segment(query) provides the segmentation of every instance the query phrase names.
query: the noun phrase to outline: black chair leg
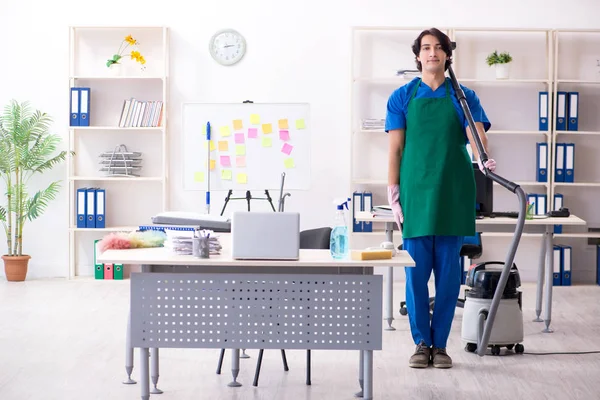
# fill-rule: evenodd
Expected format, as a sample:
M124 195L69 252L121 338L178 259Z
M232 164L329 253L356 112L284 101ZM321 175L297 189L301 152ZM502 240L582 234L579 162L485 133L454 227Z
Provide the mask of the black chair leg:
M258 381L261 367L264 349L260 349L259 352L255 373L254 379L253 386L258 386Z
M221 372L223 361L224 356L225 352L225 349L221 349L220 356L219 358L218 365L217 369L216 374L221 374Z
M306 381L306 385L311 385L311 350L307 350L307 360Z
M284 367L284 371L289 371L289 370L286 357L285 351L283 348L281 351L282 359Z

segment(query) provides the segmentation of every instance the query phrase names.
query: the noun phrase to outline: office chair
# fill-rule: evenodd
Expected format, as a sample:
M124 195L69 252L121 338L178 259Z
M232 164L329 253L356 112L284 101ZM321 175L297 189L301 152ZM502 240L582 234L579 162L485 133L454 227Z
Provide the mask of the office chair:
M475 236L465 237L460 252L460 257L469 257L469 266L472 260L480 258L483 252L483 249L481 237L481 233L477 232ZM400 304L400 315L407 315L408 313L406 306L406 301L402 301ZM435 301L435 297L430 297L429 301L430 319L432 315ZM465 300L459 298L457 301L456 307L460 308L464 308L464 304ZM464 272L461 270L461 282L464 282ZM402 251L402 244L397 248Z
M306 230L300 232L300 249L330 249L330 243L331 227L324 227L322 228L318 228ZM257 362L253 384L253 386L257 387L261 368L264 349L260 349ZM311 385L311 350L307 350L306 384L307 385ZM217 374L220 374L224 355L225 349L221 349L217 371ZM281 349L281 353L285 371L289 370L284 349Z

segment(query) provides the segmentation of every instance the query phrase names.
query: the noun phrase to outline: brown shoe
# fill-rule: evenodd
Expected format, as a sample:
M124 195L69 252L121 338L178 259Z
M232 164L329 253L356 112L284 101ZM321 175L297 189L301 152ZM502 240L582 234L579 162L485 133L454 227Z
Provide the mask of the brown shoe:
M431 349L424 344L420 344L416 346L415 353L411 357L409 361L409 366L413 368L426 368L429 364L430 359Z
M436 368L452 368L452 359L447 354L445 348L433 348L432 350L433 366Z

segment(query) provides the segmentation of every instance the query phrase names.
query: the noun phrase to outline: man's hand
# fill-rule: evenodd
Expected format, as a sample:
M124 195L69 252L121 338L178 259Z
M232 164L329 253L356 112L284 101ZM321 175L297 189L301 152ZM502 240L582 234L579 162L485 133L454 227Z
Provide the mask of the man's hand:
M485 167L492 172L494 172L496 167L496 163L495 160L491 159L488 159L485 164ZM478 160L478 165L481 171L484 172L484 167L479 158Z
M388 185L388 202L391 207L394 218L399 228L401 228L401 224L404 218L403 213L401 206L399 202L399 184L393 185Z

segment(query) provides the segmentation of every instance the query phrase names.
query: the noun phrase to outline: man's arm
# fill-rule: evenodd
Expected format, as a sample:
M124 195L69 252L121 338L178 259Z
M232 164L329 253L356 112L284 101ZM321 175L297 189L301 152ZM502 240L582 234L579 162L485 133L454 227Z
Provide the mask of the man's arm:
M399 184L400 164L404 147L405 137L405 129L395 129L388 132L389 140L388 172L388 185L395 185Z
M487 138L485 131L484 126L482 122L475 122L476 127L484 149L489 158L489 152ZM480 160L479 154L473 134L469 126L467 126L466 131L472 150L476 160Z

